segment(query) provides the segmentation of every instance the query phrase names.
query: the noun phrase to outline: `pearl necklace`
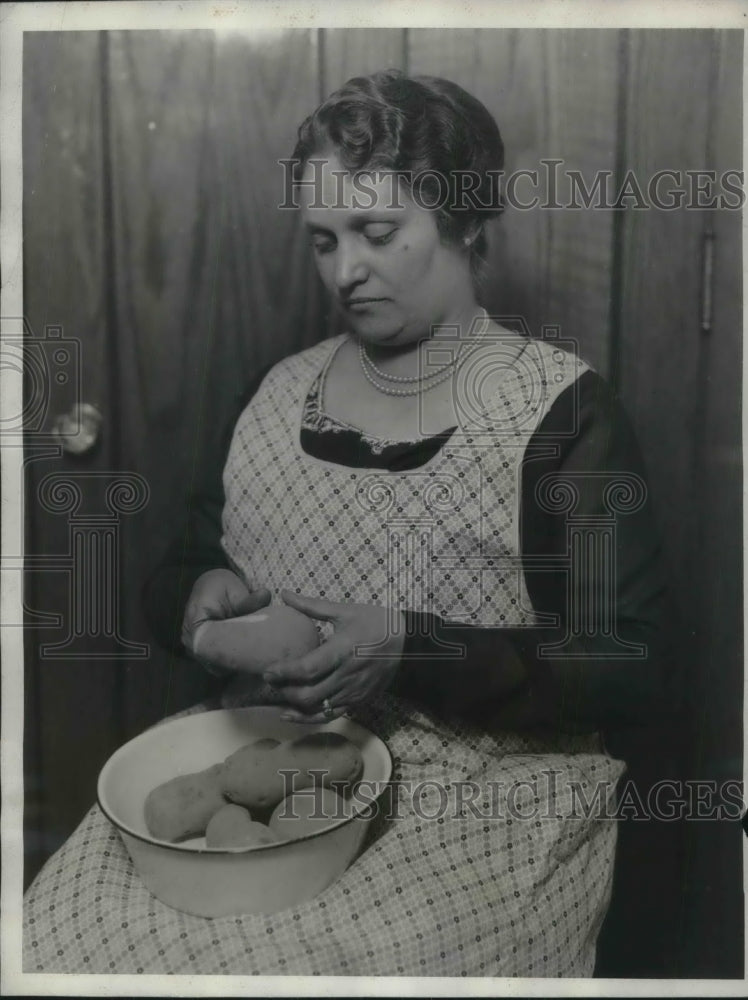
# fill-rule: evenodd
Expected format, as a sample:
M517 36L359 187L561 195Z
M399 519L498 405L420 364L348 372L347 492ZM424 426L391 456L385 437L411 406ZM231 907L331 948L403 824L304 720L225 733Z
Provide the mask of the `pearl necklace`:
M409 376L397 376L380 370L367 354L362 341L359 341L359 356L362 370L367 381L379 391L385 394L395 396L411 396L428 391L440 384L452 375L452 370L460 366L482 343L481 337L486 331L489 317L483 309L483 329L468 350L458 352L459 356L454 358L438 369L425 375ZM388 381L403 383L417 383L414 388L399 389L382 385L376 381L371 372ZM425 385L426 380L430 380L429 384Z

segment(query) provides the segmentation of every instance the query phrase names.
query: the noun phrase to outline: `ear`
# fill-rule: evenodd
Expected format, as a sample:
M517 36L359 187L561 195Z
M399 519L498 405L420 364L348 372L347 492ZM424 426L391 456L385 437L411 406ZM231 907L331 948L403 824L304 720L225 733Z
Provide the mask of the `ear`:
M461 242L463 247L467 250L469 250L479 237L483 228L482 223L478 222L471 222L468 228L463 235Z

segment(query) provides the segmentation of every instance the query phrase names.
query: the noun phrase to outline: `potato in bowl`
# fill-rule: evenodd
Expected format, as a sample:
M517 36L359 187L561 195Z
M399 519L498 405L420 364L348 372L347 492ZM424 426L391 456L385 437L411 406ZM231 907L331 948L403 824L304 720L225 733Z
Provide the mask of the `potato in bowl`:
M317 785L343 793L351 791L363 768L363 758L355 743L337 732L315 732L286 742L267 737L255 740L237 749L222 762L213 764L203 771L177 776L155 786L145 798L144 812L147 829L154 838L174 843L206 835L206 847L252 846L252 833L257 844L262 842L262 831L257 828L282 801L296 794L300 810ZM285 822L288 839L298 839L306 828L301 823ZM214 819L219 813L228 818L211 827ZM337 809L335 819L343 816ZM297 809L287 819L296 817ZM225 842L222 833L227 830Z
M270 706L195 713L159 724L118 748L101 771L97 789L100 808L120 833L138 874L153 894L163 902L185 912L208 917L247 913L272 913L311 899L334 882L357 855L372 815L364 804L384 789L391 776L392 760L386 745L368 729L344 717L325 725L304 727L280 720L280 710ZM360 780L369 789L366 800L349 797L344 817L294 839L279 840L243 848L211 848L206 845L204 836L173 842L154 837L147 827L144 804L154 788L177 777L204 772L251 743L261 740L291 741L318 733L337 733L357 747L362 761Z

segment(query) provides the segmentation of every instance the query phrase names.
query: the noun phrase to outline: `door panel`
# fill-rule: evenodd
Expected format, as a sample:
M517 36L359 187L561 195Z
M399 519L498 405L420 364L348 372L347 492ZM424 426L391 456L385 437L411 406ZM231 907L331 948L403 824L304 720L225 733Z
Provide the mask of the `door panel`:
M26 774L26 877L66 837L91 804L97 765L122 742L120 673L117 660L102 658L116 650L116 643L100 629L90 642L79 636L73 646L44 652L43 647L66 642L85 597L73 585L91 579L75 561L72 533L82 514L107 517L101 481L89 475L113 468L109 460L112 402L107 391L109 327L105 303L106 259L103 220L104 185L102 170L101 36L93 31L68 33L26 33L24 48L24 306L29 330L27 376L43 357L48 365L48 376L42 380L26 379L26 407L34 410L36 394L44 395L40 423L27 428L25 458L26 571L24 580L26 689L27 712L25 734ZM104 416L104 433L97 449L78 460L65 453L50 435L54 419L82 400L95 404ZM56 616L59 625L39 626L38 613ZM60 655L74 651L92 654L92 660ZM83 503L74 510L78 491ZM40 492L44 483L52 489Z
M220 260L221 222L210 187L214 176L211 149L215 139L212 113L216 63L212 31L158 32L110 32L107 39L108 145L105 163L112 223L107 235L114 263L112 320L117 353L114 392L117 398L116 451L119 466L137 471L148 484L149 501L142 513L125 526L123 611L130 631L150 645L149 659L124 663L123 715L128 733L137 732L175 709L200 699L206 691L205 679L197 667L160 649L150 637L140 609L140 587L182 518L199 464L203 412L206 350L211 341L216 262Z
M741 294L741 213L684 209L627 213L623 229L619 379L622 396L635 425L646 460L669 567L669 580L677 618L674 633L678 679L690 703L687 777L718 782L741 776L743 692L740 384L742 337ZM741 169L742 32L636 32L630 34L628 101L627 160L644 179L661 169L734 171ZM741 864L742 836L738 823L713 820L687 823L682 911L673 915L678 922L684 976L743 975ZM705 282L710 286L711 330L703 330ZM713 268L703 266L709 243L713 250ZM704 100L683 102L683 93L704 95ZM653 91L659 94L657 103L646 99ZM634 113L646 106L646 116Z
M741 518L743 504L741 414L742 357L742 220L739 211L704 212L704 232L713 234L713 267L711 275L710 328L699 333L700 397L699 437L694 441L694 464L699 473L698 516L700 564L694 567L693 586L698 590L698 661L692 675L695 712L692 776L720 783L743 781L743 540ZM737 978L744 974L743 934L745 906L741 878L744 832L734 819L690 824L686 876L688 888L685 934L687 953L694 956L689 975L709 975L717 967ZM713 32L713 113L708 134L708 164L721 176L726 171L742 169L742 32Z
M368 29L327 29L320 32L321 88L320 97L321 101L350 78L392 68L405 70L406 66L408 31L392 29Z

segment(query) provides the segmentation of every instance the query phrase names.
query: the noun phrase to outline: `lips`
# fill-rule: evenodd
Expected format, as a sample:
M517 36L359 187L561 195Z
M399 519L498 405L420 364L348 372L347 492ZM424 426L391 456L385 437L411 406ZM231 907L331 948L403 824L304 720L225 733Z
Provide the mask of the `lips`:
M370 304L385 301L383 298L365 297L356 297L343 300L343 305L347 308L353 306Z

